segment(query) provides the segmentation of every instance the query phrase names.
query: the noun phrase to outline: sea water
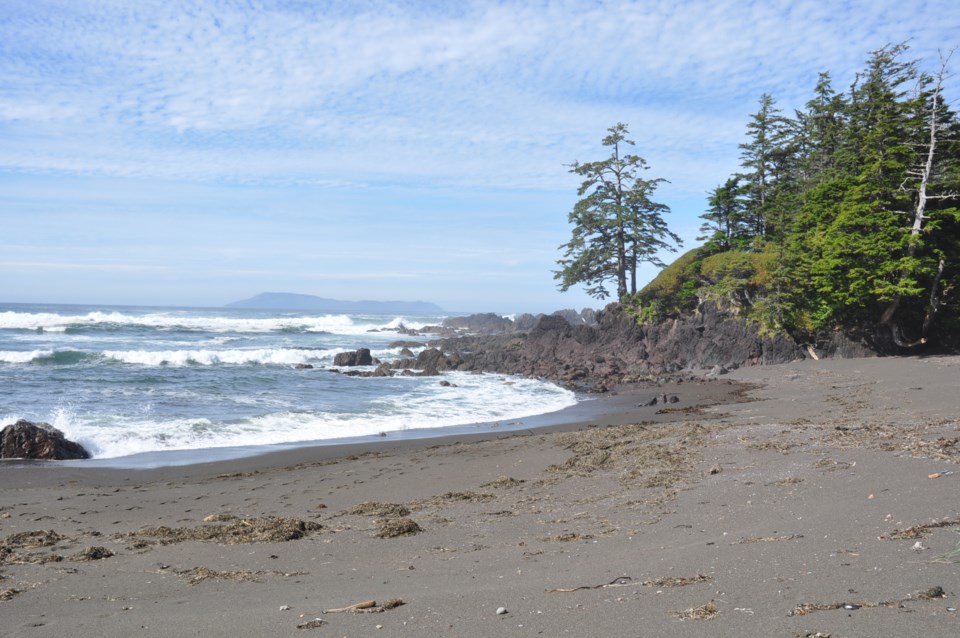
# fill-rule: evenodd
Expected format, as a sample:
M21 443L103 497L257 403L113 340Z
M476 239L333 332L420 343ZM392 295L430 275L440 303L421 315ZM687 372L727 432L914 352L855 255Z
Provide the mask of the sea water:
M333 362L335 354L367 347L376 359L387 362L401 357L397 341L415 341L414 354L426 347L427 338L402 335L398 330L439 324L443 317L348 315L257 310L0 304L0 428L21 418L50 423L90 451L95 459L148 458L156 466L158 452L190 451L191 462L222 457L228 448L234 456L261 451L267 446L310 444L418 432L442 433L456 426L479 428L555 411L576 403L574 393L546 382L497 374L444 373L442 377L360 377L338 374Z

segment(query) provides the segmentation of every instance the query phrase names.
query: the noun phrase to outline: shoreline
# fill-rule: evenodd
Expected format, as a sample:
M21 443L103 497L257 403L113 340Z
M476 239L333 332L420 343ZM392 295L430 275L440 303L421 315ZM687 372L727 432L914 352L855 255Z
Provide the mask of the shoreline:
M5 635L34 638L63 636L308 635L414 637L689 635L800 636L955 636L960 625L960 518L955 481L960 480L960 356L826 360L743 368L699 387L747 392L701 410L684 400L660 422L650 419L660 406L641 408L627 391L608 398L605 416L520 433L386 442L374 448L308 448L227 462L137 471L64 468L5 468L0 499L0 603Z
M384 436L369 436L239 448L221 448L152 452L123 457L74 461L39 461L12 459L0 461L0 482L11 487L52 485L68 474L72 480L99 484L130 480L130 474L140 481L166 480L170 477L202 477L221 473L264 469L313 461L327 461L355 455L414 451L433 446L475 442L528 434L571 431L592 425L600 426L619 425L634 422L638 415L653 422L669 422L679 420L686 410L724 403L737 397L744 387L727 380L706 381L695 379L682 383L671 382L658 385L633 384L620 386L611 392L599 395L582 395L590 398L554 412L504 421L501 427L498 422L392 432ZM678 404L638 407L638 403L663 394L678 395Z

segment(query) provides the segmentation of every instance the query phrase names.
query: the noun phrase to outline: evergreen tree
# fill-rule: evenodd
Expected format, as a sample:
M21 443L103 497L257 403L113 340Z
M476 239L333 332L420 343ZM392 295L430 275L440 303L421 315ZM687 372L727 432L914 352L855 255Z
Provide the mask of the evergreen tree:
M803 128L805 144L802 153L804 183L808 185L835 176L845 123L846 104L844 98L833 90L829 72L821 72L814 90L814 97L806 105L806 110L802 115Z
M750 235L744 225L744 202L740 195L741 191L738 177L731 177L722 186L718 186L710 192L708 199L709 209L699 217L706 221L700 228L701 235L697 240L707 242L706 247L710 252L728 250L735 247L742 248L744 238Z
M709 209L702 215L705 246L652 285L650 296L637 299L646 308L688 307L678 302L691 297L742 300L734 306L770 327L785 327L798 337L838 329L854 332L885 346L911 347L939 336L960 347L960 167L960 121L943 99L949 55L942 57L939 73L922 75L915 61L905 60L906 44L888 45L870 54L864 69L845 93L834 92L828 73L821 73L811 98L793 119L783 117L770 94L761 96L759 109L747 123L748 140L740 145L742 172L708 193Z
M569 169L584 178L578 190L579 199L568 218L573 227L571 240L562 246L565 257L557 262L562 268L554 273L562 292L577 284L584 284L589 295L602 299L610 295L605 285L612 280L616 283L618 300L636 291L636 269L644 261L662 265L656 255L661 249L673 250L671 242L680 243L680 238L669 230L662 216L670 209L665 205L652 201L651 196L663 179L644 180L639 173L649 168L642 157L624 152L624 146L636 144L627 138L628 130L625 124L620 123L610 128L602 144L610 149L610 156L602 160L585 163L574 162Z
M749 141L741 144L741 165L746 171L738 176L744 181L743 190L745 197L744 217L752 237L763 237L769 229L772 208L779 183L785 173L785 165L791 154L787 146L789 130L789 121L781 115L772 96L766 93L760 96L760 109L751 119L747 126Z

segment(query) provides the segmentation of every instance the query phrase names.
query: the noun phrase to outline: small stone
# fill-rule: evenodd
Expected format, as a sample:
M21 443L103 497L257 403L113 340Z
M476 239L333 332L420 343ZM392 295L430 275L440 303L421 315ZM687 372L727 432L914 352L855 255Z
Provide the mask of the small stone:
M496 611L497 616L498 615L504 615L508 613L508 610L504 607L499 607Z
M291 609L291 607L287 605L284 605L280 607L280 611L287 611Z

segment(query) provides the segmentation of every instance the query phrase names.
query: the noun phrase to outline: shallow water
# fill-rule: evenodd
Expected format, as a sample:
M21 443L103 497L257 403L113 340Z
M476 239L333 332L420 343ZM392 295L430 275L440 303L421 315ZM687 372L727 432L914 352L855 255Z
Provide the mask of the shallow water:
M332 359L338 353L368 346L374 356L385 361L400 358L400 349L389 345L395 341L426 340L399 334L400 324L413 328L439 323L443 317L352 316L252 310L30 305L0 304L0 427L21 418L51 423L92 452L97 459L146 459L152 454L179 450L190 462L236 455L269 445L353 439L385 433L417 432L522 418L552 412L577 403L574 394L547 382L489 374L446 373L442 378L452 385L441 385L436 377L361 378L336 374Z

